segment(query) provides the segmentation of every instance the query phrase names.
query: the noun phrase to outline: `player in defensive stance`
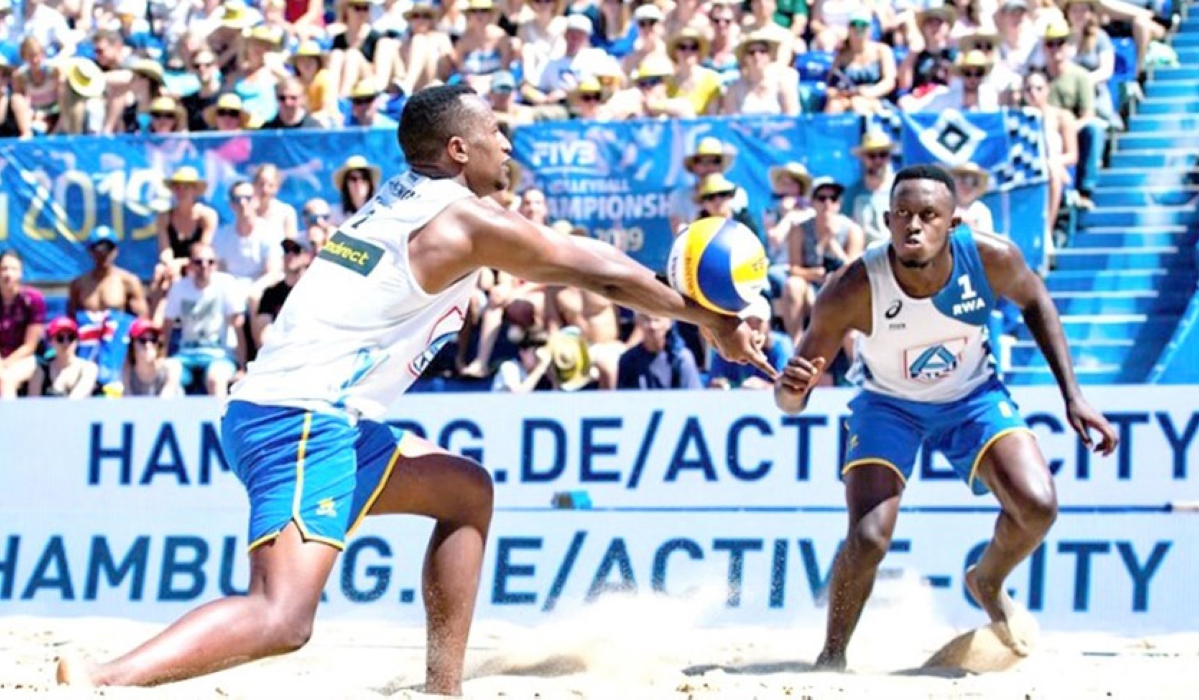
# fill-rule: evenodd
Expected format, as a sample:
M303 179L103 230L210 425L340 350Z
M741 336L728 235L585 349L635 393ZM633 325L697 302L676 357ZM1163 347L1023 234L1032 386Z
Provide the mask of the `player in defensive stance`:
M480 269L491 266L528 280L583 287L640 311L685 319L706 329L722 355L771 371L750 330L736 318L707 312L658 281L652 273L609 245L539 227L484 198L505 188L511 147L487 104L467 86L441 86L414 93L402 115L397 137L411 171L387 182L367 205L334 233L290 295L269 338L243 380L234 386L220 424L223 452L249 493L250 588L247 596L225 598L200 606L130 653L97 666L73 657L59 660L59 682L89 685L152 685L184 679L300 648L309 640L323 587L348 535L364 516L407 512L436 520L423 568L423 598L428 617L426 693L460 695L464 658L492 510L492 481L480 465L379 422L388 406L414 382L442 345L458 333Z
M941 451L976 494L993 492L1002 507L993 536L978 563L965 574L969 592L991 618L996 635L1019 657L1029 654L1031 630L1018 624L1025 614L1003 589L1006 576L1041 542L1057 515L1056 495L1050 472L1033 436L997 375L985 326L998 296L1006 297L1019 306L1060 387L1070 425L1087 445L1108 456L1117 446L1117 435L1107 421L1084 400L1075 379L1059 316L1044 285L1009 241L959 227L953 178L940 167L920 165L904 169L895 176L887 222L891 238L889 244L875 246L833 278L816 300L809 328L776 385L775 402L784 412L797 413L805 407L808 393L851 329L860 331L857 350L862 389L850 404L848 451L843 471L849 519L847 539L835 562L831 580L826 641L817 663L821 668L844 669L848 644L873 585L877 569L889 547L903 491L919 447ZM1092 443L1091 428L1099 433L1098 445Z

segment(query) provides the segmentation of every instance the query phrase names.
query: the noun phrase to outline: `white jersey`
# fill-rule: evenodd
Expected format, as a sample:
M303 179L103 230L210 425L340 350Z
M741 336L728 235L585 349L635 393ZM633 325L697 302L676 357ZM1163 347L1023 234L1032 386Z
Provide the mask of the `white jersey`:
M916 299L903 292L895 278L889 254L889 242L872 246L863 254L872 296L872 331L870 335L859 334L856 344L855 378L863 389L895 398L919 402L942 403L962 398L996 375L987 326L994 300L973 236L966 227L960 227L949 236L955 265L948 284L930 298Z
M344 411L354 416L377 418L415 381L445 343L454 338L464 322L469 298L477 283L478 272L468 275L438 294L425 293L413 276L408 255L409 237L455 201L474 195L465 187L450 179L430 179L411 172L388 181L368 204L337 230L293 288L256 360L249 365L246 377L232 388L230 398L262 404L294 406L319 411Z

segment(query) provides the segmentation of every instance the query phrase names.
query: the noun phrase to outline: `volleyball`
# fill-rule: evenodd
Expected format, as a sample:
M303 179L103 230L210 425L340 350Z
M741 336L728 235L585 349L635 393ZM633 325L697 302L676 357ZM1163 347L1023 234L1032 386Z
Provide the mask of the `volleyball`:
M758 238L748 227L732 219L721 217L707 217L694 222L683 230L674 241L668 260L667 275L670 285L678 292L714 312L732 315L740 313L766 288L768 261L764 247Z

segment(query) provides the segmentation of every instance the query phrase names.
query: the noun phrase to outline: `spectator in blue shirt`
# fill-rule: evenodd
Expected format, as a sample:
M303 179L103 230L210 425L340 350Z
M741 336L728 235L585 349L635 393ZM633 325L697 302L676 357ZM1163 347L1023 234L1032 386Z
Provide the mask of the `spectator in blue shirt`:
M672 319L637 313L636 324L642 332L642 342L623 353L619 359L617 389L698 389L702 387L695 357L677 334L672 331Z

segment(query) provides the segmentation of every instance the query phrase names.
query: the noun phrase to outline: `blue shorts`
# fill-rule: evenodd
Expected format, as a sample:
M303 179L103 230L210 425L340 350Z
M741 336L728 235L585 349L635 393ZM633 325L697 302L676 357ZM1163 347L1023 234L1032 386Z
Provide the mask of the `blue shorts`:
M182 381L185 386L190 384L194 381L205 381L210 370L217 366L224 366L229 377L233 376L237 370L237 362L232 352L225 348L197 347L183 347L171 357L180 363L184 371Z
M986 494L988 489L981 479L976 479L976 472L987 450L1001 437L1015 431L1029 431L1028 427L1003 384L992 379L962 399L947 403L928 403L903 400L864 390L848 404L850 408L848 448L842 475L856 467L871 463L883 465L895 471L906 484L912 472L916 454L920 448L940 451L977 495Z
M276 538L289 523L295 522L304 540L322 542L340 549L380 494L400 456L405 432L382 423L362 420L352 425L346 417L286 407L266 406L231 400L221 421L221 443L226 459L246 488L250 499L249 550Z

